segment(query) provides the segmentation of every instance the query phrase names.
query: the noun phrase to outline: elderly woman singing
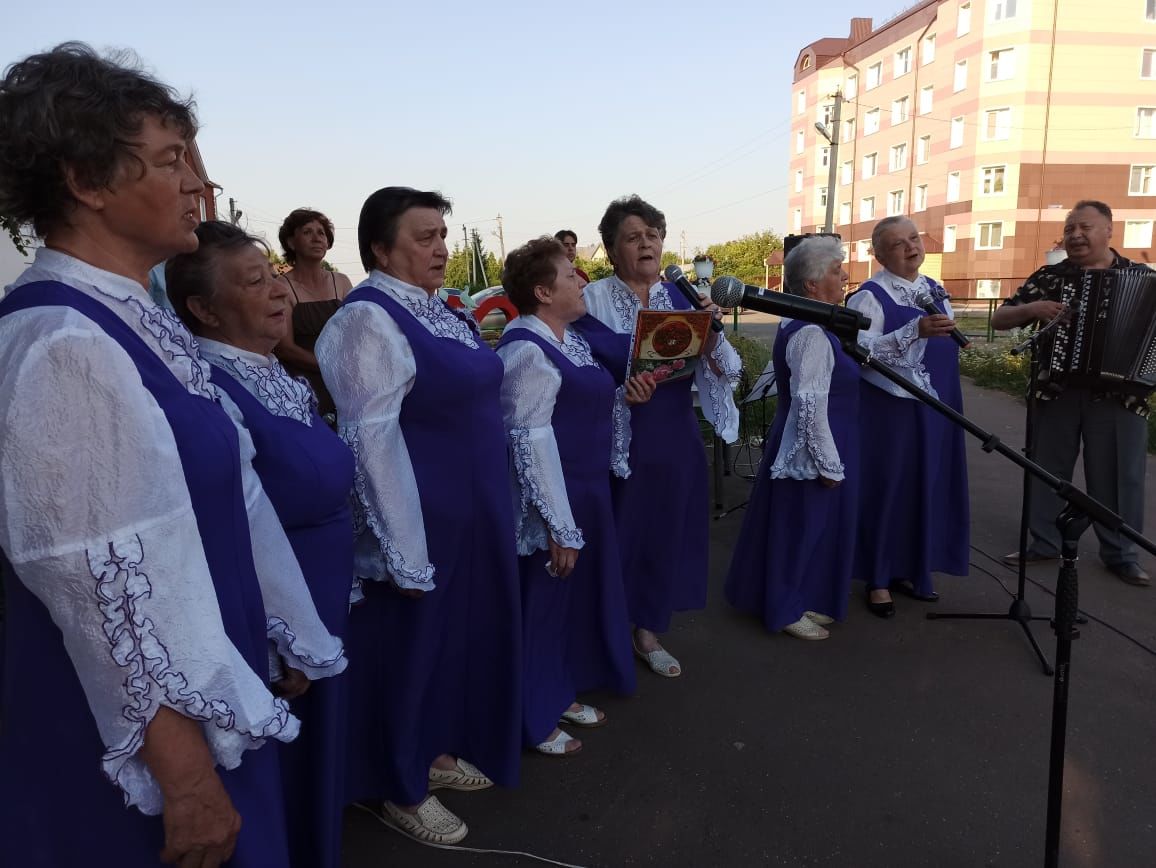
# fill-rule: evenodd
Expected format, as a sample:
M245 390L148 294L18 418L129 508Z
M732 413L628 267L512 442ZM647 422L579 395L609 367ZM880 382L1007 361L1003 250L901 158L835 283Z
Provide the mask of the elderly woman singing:
M678 662L659 642L657 634L667 631L673 612L704 608L706 601L708 557L708 477L705 453L692 400L690 378L659 385L649 403L629 408L629 422L615 426L616 451L629 457L615 468L614 502L629 613L634 627L634 651L656 674L676 678L682 670ZM586 304L591 316L577 323L596 354L621 382L627 370L638 311L688 309L692 305L673 287L658 279L667 221L662 213L636 195L611 202L598 227L615 272L611 277L591 283L585 289ZM733 399L731 380L739 375L742 361L721 333L713 333L695 375L704 417L728 443L737 437L738 415Z
M340 435L356 454L356 574L365 577L364 600L350 614L350 655L360 662L350 673L349 794L352 800L384 800L384 819L422 841L454 844L467 834L466 825L427 791L437 787L470 790L517 782L521 743L521 623L514 524L500 396L503 363L480 338L472 319L450 309L439 297L447 259L445 216L451 204L438 193L391 186L373 193L363 205L358 228L360 255L369 275L326 326L317 344L318 361L336 404Z
M292 545L321 618L332 635L345 636L353 569L353 537L349 499L353 482L353 454L319 417L316 398L306 381L291 377L271 353L284 333L289 310L288 291L273 275L261 242L229 223L210 221L197 228L198 250L180 254L167 262L167 292L175 311L197 337L202 354L213 366L211 379L243 417L257 450L254 464ZM345 678L324 680L293 701L292 709L302 722L302 735L280 752L292 864L301 868L338 868L340 861L345 731ZM302 674L286 663L285 686L312 676L331 674L323 668Z
M197 126L190 106L161 83L74 43L15 63L0 82L0 213L31 224L46 243L0 305L0 403L7 413L0 434L0 542L16 573L7 586L8 621L0 752L0 830L6 861L19 866L155 865L158 859L188 865L268 866L289 864L276 749L266 742L292 740L299 723L268 689L270 645L291 670L337 672L344 664L340 644L322 627L285 534L251 464L253 443L226 410L190 332L148 296L148 271L166 258L197 249L198 197L203 187L184 157ZM73 807L61 827L61 798Z
M628 633L629 629L611 500L612 424L616 389L612 375L595 360L585 339L569 326L586 313L582 289L584 282L557 239L539 238L512 252L506 260L502 284L521 315L508 325L497 349L505 367L502 401L519 493L518 548L520 559L524 648L524 737L527 744L548 755L562 756L579 751L582 743L557 727L560 720L585 728L604 724L603 711L575 702L577 692L603 688L623 694L633 693L635 682ZM647 375L626 383L626 401L642 404L654 391L654 379Z
M853 563L846 548L855 541L857 517L857 420L860 384L858 364L843 352L835 335L820 326L798 320L785 320L780 324L772 353L780 399L726 581L726 595L732 605L761 617L767 629L807 640L828 639L826 625L845 616ZM835 237L806 238L788 254L784 264L786 292L833 304L841 304L847 275L843 268L843 248Z

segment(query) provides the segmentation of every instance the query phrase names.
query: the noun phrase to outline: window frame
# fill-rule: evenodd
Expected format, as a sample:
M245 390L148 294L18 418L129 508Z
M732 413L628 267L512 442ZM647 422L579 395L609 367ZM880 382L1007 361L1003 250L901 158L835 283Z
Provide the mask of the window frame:
M1003 225L1004 221L984 221L976 223L975 244L974 250L1000 250L1004 248L1004 236ZM992 237L993 227L998 227L998 244L992 244ZM986 226L988 238L986 244L981 240Z
M966 116L956 116L951 119L949 134L949 149L958 149L963 147L965 143L966 133Z
M959 93L966 90L969 70L969 63L967 58L955 62L953 76L953 93ZM962 70L962 83L960 83L960 74Z
M859 213L861 222L875 219L876 210L875 203L875 195L861 197ZM866 206L870 204L870 213L866 214Z
M1130 220L1124 220L1124 230L1122 236L1122 246L1126 248L1139 249L1148 249L1152 247L1153 233L1156 222L1151 218L1146 219ZM1141 243L1129 243L1129 226L1140 226L1147 225L1146 239Z
M988 197L1005 195L1007 190L1007 164L991 164L979 167L979 174L978 195ZM998 179L1001 189L997 190L987 190L988 172L992 172L992 180Z
M959 170L947 173L947 192L946 199L947 203L955 203L960 201L962 190L962 174Z
M871 152L863 155L861 166L861 174L862 180L868 180L878 175L878 152ZM871 160L871 174L867 173L868 160Z
M1130 164L1128 194L1130 196L1149 196L1156 195L1156 163L1151 164ZM1141 189L1137 192L1133 187L1133 177L1138 170L1146 170L1146 173L1141 173L1138 177L1146 181L1146 184L1141 184Z
M1000 107L988 108L983 109L984 120L982 140L986 142L995 141L1007 141L1011 139L1012 125L1012 106L998 106ZM988 119L989 115L1003 112L1007 112L1006 136L993 135L989 135L989 124ZM999 130L997 123L995 132L998 134Z

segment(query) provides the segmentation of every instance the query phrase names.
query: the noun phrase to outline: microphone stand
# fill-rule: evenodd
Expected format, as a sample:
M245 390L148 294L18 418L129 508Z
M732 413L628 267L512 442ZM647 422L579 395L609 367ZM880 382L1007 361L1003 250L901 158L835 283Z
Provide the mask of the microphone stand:
M1038 659L1044 674L1050 676L1055 672L1030 629L1031 621L1049 620L1048 616L1034 616L1026 598L1026 585L1027 553L1029 530L1029 511L1032 483L1032 473L1025 468L1023 478L1019 543L1018 578L1017 591L1006 613L927 613L928 620L1008 620L1019 624ZM1024 456L1029 460L1033 458L1035 438L1034 421L1039 368L1038 345L1041 339L1061 323L1065 315L1061 313L1010 351L1014 357L1030 351L1029 379L1025 433Z
M985 430L951 407L913 384L871 356L858 342L858 322L835 316L826 325L841 341L843 350L862 366L867 366L979 439L985 452L997 452L1046 485L1068 504L1056 521L1062 536L1061 563L1057 580L1055 617L1051 620L1057 641L1052 710L1044 868L1058 868L1068 699L1070 684L1071 642L1078 637L1078 580L1076 564L1079 538L1093 521L1118 532L1156 556L1156 545L1126 524L1121 517L1070 483L1055 476L1033 461L1002 443L999 437Z

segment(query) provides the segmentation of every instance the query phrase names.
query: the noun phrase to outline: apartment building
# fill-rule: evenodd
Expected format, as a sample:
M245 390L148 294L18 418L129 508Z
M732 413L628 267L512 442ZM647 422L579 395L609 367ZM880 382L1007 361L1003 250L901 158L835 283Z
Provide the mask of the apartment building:
M796 59L791 100L792 130L788 212L789 232L822 231L830 199L834 228L843 238L852 284L864 281L878 268L870 253L870 232L878 220L891 214L909 214L923 234L928 256L924 271L940 279L955 297L1009 296L1060 241L1065 213L1081 198L1101 199L1114 208L1114 247L1127 257L1156 266L1156 0L925 0L875 29L868 18L853 18L847 38L823 38L803 48Z

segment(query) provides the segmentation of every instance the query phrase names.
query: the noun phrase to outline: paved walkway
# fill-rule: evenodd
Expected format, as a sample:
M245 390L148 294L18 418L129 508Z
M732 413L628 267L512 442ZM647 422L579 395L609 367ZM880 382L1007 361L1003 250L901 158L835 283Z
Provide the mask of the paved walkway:
M638 695L630 699L596 698L611 716L608 727L585 734L582 755L562 761L526 755L520 789L442 796L471 825L468 846L529 851L580 866L848 866L854 868L1029 866L1042 865L1052 689L1016 625L998 622L924 620L930 607L898 597L898 617L886 623L865 613L857 585L848 618L825 643L808 643L764 632L760 624L731 610L722 598L721 581L743 516L741 511L712 524L711 599L707 610L678 617L666 643L685 665L685 676L668 682L641 671ZM1062 865L1103 868L1156 865L1156 690L1156 590L1127 587L1098 566L1092 532L1083 539L1080 600L1093 619L1073 647ZM939 611L1005 611L1016 575L997 561L1017 541L1021 475L1001 457L984 454L969 437L974 552L969 578L941 578ZM347 867L531 865L528 859L438 852L404 840L366 815L351 811L347 825ZM1023 406L1011 397L967 385L964 396L969 415L1013 445L1022 442ZM1050 614L1053 597L1033 583L1027 597L1036 613ZM744 500L749 483L731 476L725 493L729 505ZM1149 458L1148 515L1156 517L1156 464ZM1034 631L1051 657L1055 639L1044 621ZM1029 574L1046 588L1054 585L1054 570L1036 567ZM1156 573L1152 557L1141 563Z

